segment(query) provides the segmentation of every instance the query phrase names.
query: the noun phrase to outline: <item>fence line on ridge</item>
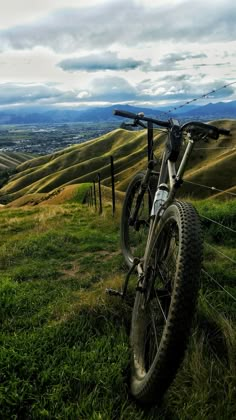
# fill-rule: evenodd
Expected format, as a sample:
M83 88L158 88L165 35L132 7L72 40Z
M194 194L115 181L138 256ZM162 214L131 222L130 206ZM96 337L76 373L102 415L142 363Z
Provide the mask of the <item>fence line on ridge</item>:
M87 197L87 202L90 207L93 206L101 215L103 211L103 200L101 186L101 173L97 173L97 177L93 181L93 186L88 190L89 194L86 193ZM206 267L204 265L200 273L209 281L216 286L215 291L224 293L235 302L236 298L226 287L231 287L223 284L213 274L208 272ZM114 157L110 155L110 175L112 211L112 215L114 216L116 210L115 189L115 166ZM185 180L184 183L200 188L218 192L232 198L236 197L235 193L228 191L232 186L223 190L215 186L206 185ZM236 234L236 230L229 226L227 226L219 220L215 220L203 214L199 214L203 224L216 224L219 228L229 232L228 235ZM227 255L223 252L204 239L204 248L207 247L221 258L227 261L227 263L235 265L236 264L236 260ZM148 139L148 160L153 156L153 138L152 127L149 127L150 133ZM211 303L210 305L213 309L220 314L215 307ZM213 199L211 195L204 200ZM208 302L208 299L203 298Z

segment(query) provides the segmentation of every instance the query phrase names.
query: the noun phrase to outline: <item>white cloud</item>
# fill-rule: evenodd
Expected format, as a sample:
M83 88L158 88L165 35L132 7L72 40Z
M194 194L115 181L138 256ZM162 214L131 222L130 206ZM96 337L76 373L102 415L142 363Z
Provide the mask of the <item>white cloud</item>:
M173 104L177 102L190 100L194 97L201 96L202 92L209 92L214 89L217 89L223 85L223 81L219 80L209 84L203 77L204 82L199 85L199 80L187 74L183 77L171 75L167 79L157 80L147 79L135 84L128 82L125 78L115 76L97 77L92 79L88 89L66 89L59 85L50 83L44 84L20 83L22 84L10 83L0 84L0 106L6 106L10 107L18 105L25 106L30 104L40 106L45 105L50 106L54 105L69 106L80 106L85 103L89 104L130 103L139 105L144 103L159 106L166 103ZM235 91L231 85L226 88L220 90L215 93L215 100L228 99L232 99Z
M89 104L122 102L158 104L163 101L170 102L188 100L234 80L236 69L236 29L235 25L236 9L232 0L160 0L156 1L146 0L73 0L23 0L19 2L12 0L7 2L2 3L2 13L0 17L0 64L1 68L0 87L9 86L9 91L2 89L1 104L34 103L80 104L86 100ZM216 98L235 99L234 86L216 93Z
M214 8L211 1L191 1L191 8L188 0L179 4L168 2L159 6L157 2L155 7L150 8L132 1L115 0L88 7L63 9L52 12L45 16L23 25L19 25L0 31L0 45L3 50L7 48L20 49L33 48L37 46L47 46L58 52L74 52L80 49L110 47L116 44L125 45L143 44L147 42L171 40L176 42L195 41L209 42L216 41L226 41L235 40L236 36L236 8L232 6L232 0L214 1Z
M82 91L78 93L77 98L82 99L90 98L89 97L90 95L88 91Z

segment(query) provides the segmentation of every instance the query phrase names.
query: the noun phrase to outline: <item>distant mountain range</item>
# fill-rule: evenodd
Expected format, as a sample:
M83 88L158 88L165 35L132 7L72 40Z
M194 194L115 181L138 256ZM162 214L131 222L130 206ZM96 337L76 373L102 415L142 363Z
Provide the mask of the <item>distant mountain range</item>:
M172 107L166 107L157 109L153 108L136 107L127 105L119 105L119 104L107 107L90 107L86 109L80 110L51 109L47 110L42 109L21 109L0 111L0 124L32 124L84 122L101 122L120 121L117 117L113 115L113 109L121 109L136 113L143 111L147 115L161 119L167 119L172 116L180 118L181 120L196 119L208 120L229 118L230 119L236 119L236 101L232 101L230 102L226 102L210 103L204 106L191 105L180 108L173 109ZM168 112L170 108L172 112Z

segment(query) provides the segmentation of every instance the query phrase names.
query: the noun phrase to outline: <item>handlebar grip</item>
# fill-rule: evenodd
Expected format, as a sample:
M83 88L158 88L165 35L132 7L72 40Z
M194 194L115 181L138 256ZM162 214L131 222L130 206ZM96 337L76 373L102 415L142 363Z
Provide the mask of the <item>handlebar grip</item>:
M127 111L117 110L113 110L113 115L115 115L127 118L136 119L137 117L137 115L133 113Z
M229 136L230 134L230 130L228 129L220 128L222 129L218 129L219 134L224 135L228 135Z

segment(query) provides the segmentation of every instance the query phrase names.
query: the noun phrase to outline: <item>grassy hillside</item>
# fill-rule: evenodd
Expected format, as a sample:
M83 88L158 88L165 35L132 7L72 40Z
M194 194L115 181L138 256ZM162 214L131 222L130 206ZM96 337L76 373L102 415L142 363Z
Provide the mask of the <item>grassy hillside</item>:
M23 162L32 158L32 155L24 153L12 152L0 152L0 189L8 182L10 177L16 172L15 168L20 164Z
M110 155L114 156L116 188L124 192L133 173L145 167L147 158L147 147L145 131L132 132L118 129L99 138L79 145L73 146L56 153L27 161L17 167L17 174L13 176L8 184L1 189L0 194L5 201L14 200L26 194L39 193L47 193L62 186L92 181L100 171L104 186L110 184ZM217 141L197 144L186 174L186 180L217 187L222 189L235 187L236 181L236 176L233 168L235 164L236 150L236 121L215 121L216 125L231 128L232 137L223 137ZM160 158L166 134L156 130L154 135L155 155ZM185 184L183 191L187 194L195 194L202 197L208 195L208 191L193 189L192 185Z
M71 147L57 153L27 162L17 168L19 173L13 177L11 181L1 192L2 195L8 194L12 200L27 193L39 192L48 192L60 186L70 183L77 183L92 180L99 170L103 178L108 176L110 170L109 165L111 153L116 161L125 156L139 149L144 149L144 140L142 143L142 138L144 138L144 133L128 133L127 131L117 130L100 138L81 145Z
M8 169L11 169L32 158L33 156L29 154L25 153L15 152L0 152L0 171Z
M182 366L162 405L149 410L137 405L129 396L129 331L131 307L116 298L105 297L105 287L121 287L126 272L119 246L119 207L115 218L111 217L110 203L105 204L105 212L100 216L91 208L80 204L88 185L66 187L36 207L4 208L0 210L0 228L2 240L0 246L1 300L0 319L1 323L0 372L0 402L2 418L34 418L131 420L182 419L233 419L236 408L235 390L236 366L235 304L224 291L212 284L209 279L203 278L198 311L189 348ZM221 258L208 246L205 251L204 267L236 298L235 275L230 261ZM214 205L204 201L197 203L199 211L235 230L235 202L219 203L214 201ZM223 242L218 229L210 225L207 231L207 243L234 259L233 234L228 232ZM110 192L105 188L103 192L109 196Z

